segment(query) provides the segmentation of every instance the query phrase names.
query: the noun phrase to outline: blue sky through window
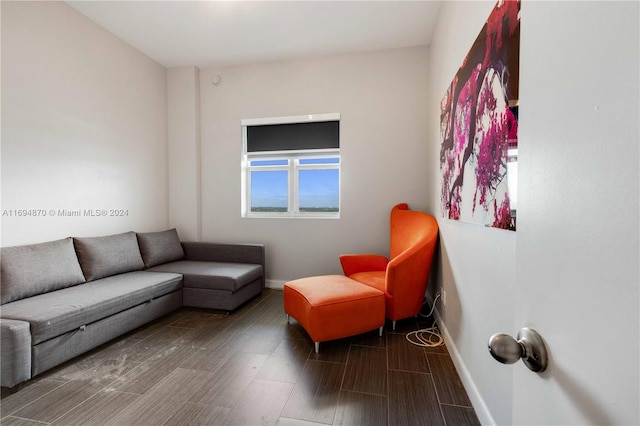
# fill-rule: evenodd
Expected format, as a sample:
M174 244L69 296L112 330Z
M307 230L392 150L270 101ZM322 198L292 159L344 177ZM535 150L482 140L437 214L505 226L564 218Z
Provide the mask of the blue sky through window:
M284 159L286 160L252 160L251 163L252 166L273 166L284 165L284 166L288 165L288 160Z
M288 205L288 171L251 171L251 202L252 210L259 208L267 208L286 209Z
M298 174L298 204L301 211L339 211L339 169L326 169L322 168L304 169L296 169ZM288 207L289 190L288 185L288 170L251 170L251 211L286 211ZM331 164L339 164L340 158L305 158L297 160L301 166ZM251 160L250 165L253 167L288 166L288 159L266 159L264 160Z
M300 208L314 208L337 209L339 206L339 172L336 168L326 170L300 170L299 175L299 204Z

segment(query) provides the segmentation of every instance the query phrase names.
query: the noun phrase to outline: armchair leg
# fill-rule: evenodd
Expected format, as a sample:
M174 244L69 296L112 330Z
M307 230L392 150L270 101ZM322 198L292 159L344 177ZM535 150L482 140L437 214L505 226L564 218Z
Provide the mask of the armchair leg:
M320 342L314 342L315 348L316 355L318 352L319 354L319 346Z
M396 326L396 320L393 320L392 323L392 328L395 332Z
M382 337L383 333L383 327L382 325L379 329L379 336Z
M290 317L287 313L286 317L287 323L290 324Z

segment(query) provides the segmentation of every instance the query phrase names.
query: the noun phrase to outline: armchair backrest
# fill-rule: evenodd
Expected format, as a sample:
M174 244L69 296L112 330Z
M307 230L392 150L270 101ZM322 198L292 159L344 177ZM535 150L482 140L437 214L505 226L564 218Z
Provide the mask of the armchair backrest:
M390 257L386 273L386 292L395 299L388 307L387 318L398 319L416 315L420 310L423 300L438 234L438 225L434 217L422 212L408 210L408 205L403 203L395 206L391 211L390 224Z
M438 232L438 226L436 220L431 216L425 213L417 211L409 211L406 202L392 207L390 218L390 261L409 249L416 249L431 245L434 249Z

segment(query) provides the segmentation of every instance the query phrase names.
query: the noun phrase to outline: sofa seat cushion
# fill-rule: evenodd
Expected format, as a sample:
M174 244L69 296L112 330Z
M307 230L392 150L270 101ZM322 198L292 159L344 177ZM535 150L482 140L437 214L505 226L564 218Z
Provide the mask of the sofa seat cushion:
M148 271L163 272L172 272L182 274L184 287L205 289L222 290L234 292L246 285L262 277L263 273L263 269L262 265L256 264L232 263L228 262L217 262L195 261L182 260L161 265L148 269Z
M9 303L2 306L1 314L2 318L26 321L30 323L32 339L32 346L70 331L120 312L124 310L182 288L182 276L177 274L136 271L97 280L92 282L39 295Z

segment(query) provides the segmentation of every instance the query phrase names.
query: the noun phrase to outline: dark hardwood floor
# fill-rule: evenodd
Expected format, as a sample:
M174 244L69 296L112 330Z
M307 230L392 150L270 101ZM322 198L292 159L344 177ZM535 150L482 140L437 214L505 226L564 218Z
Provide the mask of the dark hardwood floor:
M282 308L282 291L266 289L262 295L229 315L219 312L185 308L147 325L39 376L13 393L4 388L0 406L1 425L176 425L199 424L224 425L475 425L479 423L445 347L427 349L412 345L405 339L405 333L426 326L420 320L412 319L399 322L395 333L387 326L381 338L376 331L346 339L321 344L317 355L306 333L295 321L288 325Z

